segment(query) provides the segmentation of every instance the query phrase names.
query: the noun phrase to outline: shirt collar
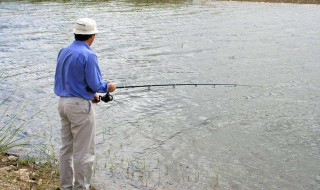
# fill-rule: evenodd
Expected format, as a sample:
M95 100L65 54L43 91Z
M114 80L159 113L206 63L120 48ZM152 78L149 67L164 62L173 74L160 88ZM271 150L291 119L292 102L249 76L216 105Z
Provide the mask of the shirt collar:
M74 40L74 42L73 43L77 45L82 45L86 47L88 49L92 51L91 47L84 41L80 41Z

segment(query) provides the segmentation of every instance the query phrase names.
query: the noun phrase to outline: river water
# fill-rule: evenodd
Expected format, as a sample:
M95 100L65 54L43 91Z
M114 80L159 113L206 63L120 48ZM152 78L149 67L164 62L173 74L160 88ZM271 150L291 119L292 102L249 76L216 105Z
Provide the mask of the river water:
M92 46L99 58L99 64L104 78L120 85L131 85L173 83L235 83L253 85L249 87L196 86L117 90L112 103L95 105L97 124L97 159L95 169L94 183L97 189L219 189L320 189L320 82L320 6L316 5L201 1L166 1L170 3L149 3L145 1L107 1L85 2L63 1L58 2L41 1L0 2L0 63L1 73L0 94L2 99L13 93L8 101L10 107L6 114L13 114L25 107L17 119L16 123L29 121L20 136L38 136L31 141L47 145L57 155L59 146L60 125L57 110L57 98L53 92L55 62L59 49L73 41L72 30L74 21L81 17L90 17L96 20L101 31Z

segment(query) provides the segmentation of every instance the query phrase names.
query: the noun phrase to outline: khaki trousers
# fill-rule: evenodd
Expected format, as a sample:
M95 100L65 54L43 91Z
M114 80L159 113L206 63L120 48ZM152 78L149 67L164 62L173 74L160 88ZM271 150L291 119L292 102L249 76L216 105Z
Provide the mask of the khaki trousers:
M60 97L58 108L62 126L61 131L61 137L62 145L60 151L60 183L62 190L89 190L90 183L93 172L93 166L95 158L95 120L93 107L91 101L75 97Z

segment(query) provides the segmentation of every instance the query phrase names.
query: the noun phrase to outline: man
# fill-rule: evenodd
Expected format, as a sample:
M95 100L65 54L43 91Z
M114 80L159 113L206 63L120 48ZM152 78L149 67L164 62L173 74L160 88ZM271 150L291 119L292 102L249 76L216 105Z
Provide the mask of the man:
M93 171L93 165L95 157L95 121L92 103L96 103L100 101L98 93L113 92L116 88L114 84L103 81L98 64L97 57L90 47L92 44L98 31L96 26L96 22L89 18L82 18L77 21L74 30L75 41L68 46L60 50L57 60L54 87L54 91L57 96L60 96L58 108L62 126L61 133L61 137L62 145L60 151L60 185L63 190L71 189L78 190L85 190L89 189L91 179Z

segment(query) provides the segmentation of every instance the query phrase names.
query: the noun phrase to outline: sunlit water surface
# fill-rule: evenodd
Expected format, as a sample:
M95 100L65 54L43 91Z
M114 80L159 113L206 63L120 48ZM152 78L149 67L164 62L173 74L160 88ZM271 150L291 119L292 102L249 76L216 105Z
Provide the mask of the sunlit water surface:
M36 134L40 136L32 141L48 145L58 153L60 141L60 124L57 109L58 98L53 94L53 84L56 59L59 49L73 41L72 30L74 21L81 17L92 17L97 21L100 31L92 47L99 57L99 62L104 78L122 85L173 83L233 83L254 85L250 87L185 87L118 90L114 95L115 100L109 104L101 103L95 106L97 122L97 159L94 182L98 189L286 189L320 189L320 63L320 6L314 5L225 2L205 1L188 1L184 3L162 3L148 4L133 2L110 1L94 3L57 3L44 1L36 3L16 2L0 2L0 63L1 73L0 94L2 99L14 91L8 102L13 105L6 114L13 114L25 107L17 122L30 121L21 135L30 136Z

